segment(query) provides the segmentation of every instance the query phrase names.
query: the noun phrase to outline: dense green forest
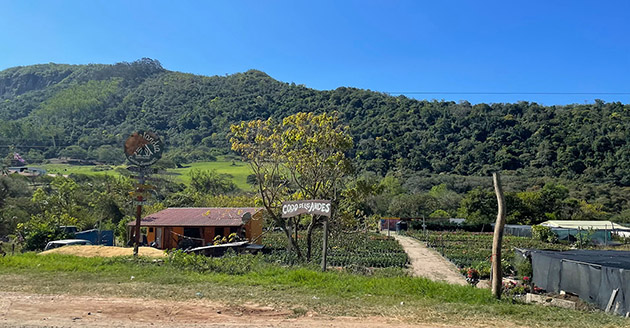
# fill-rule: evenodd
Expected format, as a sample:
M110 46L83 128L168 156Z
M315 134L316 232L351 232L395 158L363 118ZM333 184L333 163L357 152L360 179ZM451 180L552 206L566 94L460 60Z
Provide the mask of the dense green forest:
M0 72L0 146L12 146L27 157L50 158L65 154L108 161L121 160L118 150L122 141L129 133L138 129L154 130L163 136L171 152L189 153L198 150L223 154L229 151L228 131L231 123L269 117L281 118L299 112L338 112L342 121L350 127L355 145L352 155L360 168L384 175L391 170L406 170L464 175L487 175L491 170L500 169L531 176L551 176L630 186L630 105L600 102L586 105L546 106L524 102L512 104L477 104L415 100L403 96L393 97L382 93L343 87L328 92L277 81L262 72L253 70L226 76L207 77L168 71L155 60L143 59L135 62L110 65L68 65L50 64L11 68Z
M500 169L504 175L512 223L536 223L552 217L630 220L630 105L601 102L560 106L544 106L526 102L471 105L467 102L428 101L345 87L323 91L275 80L263 72L254 70L231 75L210 77L167 71L158 61L146 58L130 63L77 65L47 64L11 68L0 72L0 155L19 153L30 163L57 157L88 159L110 164L123 163L122 141L132 132L143 129L155 131L164 138L167 146L166 160L178 164L212 158L217 155L230 153L230 124L257 119L282 118L300 112L337 113L340 123L349 127L354 146L348 153L354 164L355 172L344 193L354 200L347 208L367 215L434 216L461 216L480 221L491 221L494 209L489 173ZM2 181L4 232L11 231L18 223L46 213L36 207L33 199L50 197L67 186L50 185L37 194L35 185L25 189L17 186L28 183L13 179ZM163 199L163 206L216 204L217 200L202 200L202 190L191 191L184 186L172 186ZM114 225L127 214L124 200L112 200L112 208L104 210ZM92 183L105 196L112 185L128 185L124 182L101 181ZM86 199L83 207L97 207ZM69 217L94 215L75 213Z

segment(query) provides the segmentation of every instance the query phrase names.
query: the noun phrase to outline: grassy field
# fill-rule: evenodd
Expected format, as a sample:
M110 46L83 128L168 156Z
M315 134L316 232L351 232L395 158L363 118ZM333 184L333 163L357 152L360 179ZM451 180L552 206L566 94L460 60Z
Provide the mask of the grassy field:
M94 175L119 175L119 173L113 170L117 167L113 166L105 166L83 165L57 164L42 164L40 165L32 165L36 167L40 167L46 170L48 174L63 175L77 174ZM119 167L125 167L124 165Z
M247 184L246 179L251 172L248 164L240 161L233 161L224 157L219 157L216 161L208 162L199 162L188 164L183 168L171 169L167 169L167 172L177 174L173 176L176 182L190 183L189 171L194 169L203 170L215 170L221 174L227 174L231 176L233 181L239 189L246 191L251 191L251 186ZM44 164L35 166L45 169L49 174L66 175L74 174L97 175L113 175L117 176L120 174L114 170L118 167L125 168L127 165L119 166L102 166L80 165L58 164Z
M190 300L200 296L229 304L241 304L245 302L256 302L280 308L293 309L297 314L312 311L325 315L377 316L396 317L411 323L455 324L463 326L474 325L509 327L517 326L540 327L629 327L627 319L598 312L584 312L520 304L508 299L500 301L493 299L488 290L433 282L422 278L370 276L355 275L340 271L324 273L306 268L277 266L252 257L214 259L176 258L160 262L144 259L137 261L130 258L81 258L72 256L54 255L39 256L31 253L0 258L0 290L50 294L68 294L131 297L140 296L161 299ZM199 262L210 263L205 270L198 270Z
M187 167L175 169L168 169L167 172L178 173L178 178L185 183L190 183L190 177L187 173L194 169L201 170L215 170L221 174L227 174L231 176L233 181L239 189L247 191L252 190L250 185L246 181L247 176L252 173L248 164L240 161L234 161L223 158L218 158L217 161L209 162L198 162L184 165Z

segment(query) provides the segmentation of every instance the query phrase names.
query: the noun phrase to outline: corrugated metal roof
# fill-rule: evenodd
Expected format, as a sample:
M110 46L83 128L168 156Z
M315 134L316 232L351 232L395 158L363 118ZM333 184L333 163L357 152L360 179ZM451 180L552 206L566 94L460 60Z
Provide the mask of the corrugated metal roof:
M248 213L253 216L264 208L252 208L169 208L147 216L141 219L141 226L172 226L176 227L187 226L241 226L243 223L243 216ZM132 226L136 224L134 220L127 225Z

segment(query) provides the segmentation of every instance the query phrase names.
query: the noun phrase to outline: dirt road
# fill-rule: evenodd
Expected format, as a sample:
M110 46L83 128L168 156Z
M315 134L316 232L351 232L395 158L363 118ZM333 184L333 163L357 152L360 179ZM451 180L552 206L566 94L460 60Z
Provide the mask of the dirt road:
M422 243L410 237L399 235L395 233L392 235L401 245L409 256L411 263L414 276L425 277L435 281L444 281L453 284L466 285L467 283L464 277L459 272L456 266L447 260L435 251L427 247Z
M173 327L252 328L264 327L309 328L322 327L355 328L399 327L442 328L454 328L458 326L410 325L396 320L382 317L371 317L365 318L321 316L313 313L302 313L297 318L295 311L284 309L280 310L254 304L247 304L239 306L229 306L205 300L196 300L187 302L125 298L110 298L64 295L39 295L10 292L0 292L0 327L135 327Z

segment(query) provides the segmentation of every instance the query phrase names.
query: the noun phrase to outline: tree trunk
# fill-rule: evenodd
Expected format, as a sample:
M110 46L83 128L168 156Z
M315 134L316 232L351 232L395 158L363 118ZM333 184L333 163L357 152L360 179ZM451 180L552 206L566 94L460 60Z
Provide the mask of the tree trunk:
M302 258L301 252L298 246L292 236L291 225L291 223L289 219L287 223L286 220L283 227L283 231L284 231L288 241L288 246L289 250L294 250L298 258Z
M499 300L501 297L502 280L501 257L501 250L504 226L505 224L505 213L503 192L499 173L495 172L493 175L494 186L498 204L498 212L494 232L492 250L492 295Z
M315 216L314 215L307 229L307 237L306 235L307 249L306 258L307 262L311 262L312 252L312 233L313 233L316 222Z
M294 244L293 244L295 248L299 258L302 258L302 256L299 244L299 218L297 217L295 217L293 222L294 226L293 228L294 230Z

